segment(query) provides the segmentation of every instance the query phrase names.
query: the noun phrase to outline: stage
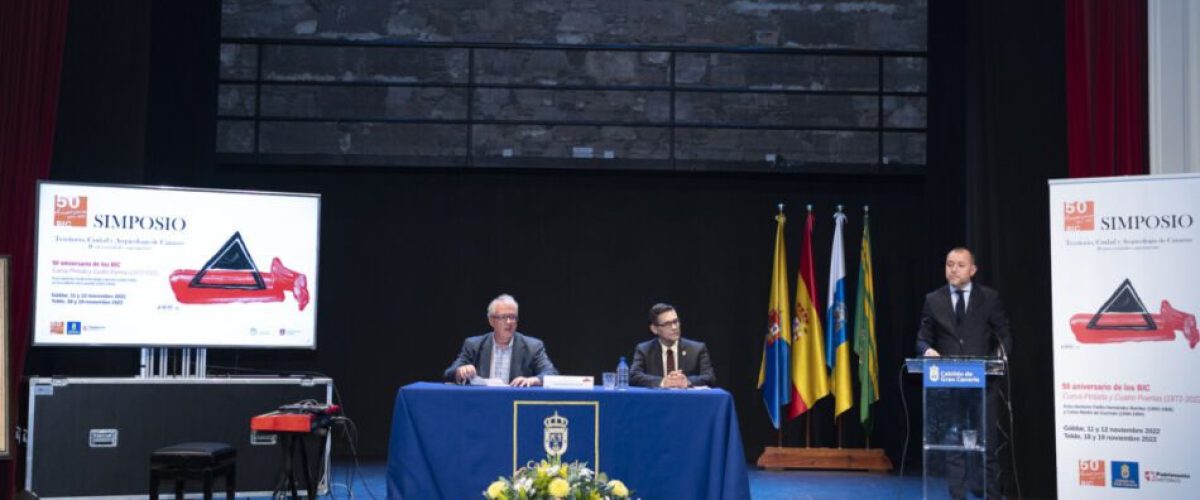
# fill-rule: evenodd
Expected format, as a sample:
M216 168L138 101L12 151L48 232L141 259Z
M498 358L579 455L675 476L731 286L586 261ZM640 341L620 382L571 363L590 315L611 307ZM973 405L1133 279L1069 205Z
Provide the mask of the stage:
M841 499L861 500L866 498L879 499L889 498L898 499L921 498L921 481L919 469L902 478L894 474L860 473L825 471L766 471L755 469L751 463L749 474L751 497L756 500ZM386 496L386 460L361 461L353 482L354 498L383 500ZM353 472L353 463L346 460L336 461L331 479L333 498L347 498L348 475ZM484 498L482 494L487 484L479 486L480 494L478 498Z

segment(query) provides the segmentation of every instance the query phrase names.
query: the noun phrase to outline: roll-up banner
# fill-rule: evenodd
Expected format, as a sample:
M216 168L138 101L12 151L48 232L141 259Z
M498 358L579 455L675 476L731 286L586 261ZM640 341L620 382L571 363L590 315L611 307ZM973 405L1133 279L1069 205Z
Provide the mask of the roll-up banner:
M1052 269L1054 382L1058 496L1064 498L1196 498L1200 482L1200 375L1200 337L1195 316L1200 310L1200 175L1171 175L1050 181L1050 230Z

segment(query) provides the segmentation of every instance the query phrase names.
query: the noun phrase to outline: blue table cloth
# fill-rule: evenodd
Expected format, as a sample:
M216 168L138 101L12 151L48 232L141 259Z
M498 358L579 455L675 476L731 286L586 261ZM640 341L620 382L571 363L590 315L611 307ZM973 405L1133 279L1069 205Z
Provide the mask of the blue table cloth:
M563 460L580 460L633 488L635 497L666 500L689 499L733 500L750 498L747 471L732 396L720 389L675 391L634 388L624 391L552 390L540 388L488 388L417 382L400 389L395 402L387 469L388 496L389 500L478 499L491 482L532 460L544 459L548 449L564 449Z

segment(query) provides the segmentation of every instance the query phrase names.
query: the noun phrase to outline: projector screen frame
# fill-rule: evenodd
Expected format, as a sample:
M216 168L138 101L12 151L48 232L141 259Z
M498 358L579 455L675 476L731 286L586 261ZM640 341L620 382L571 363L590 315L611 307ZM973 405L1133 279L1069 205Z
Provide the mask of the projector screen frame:
M163 186L128 184L79 182L48 180L38 180L36 188L35 199L33 293L31 303L31 319L29 327L29 345L33 347L120 348L193 348L279 350L317 350L319 313L317 303L319 279L310 291L313 310L311 342L305 345L257 345L232 343L156 342L142 344L98 342L58 343L41 341L37 334L39 273L42 261L41 248L42 229L41 218L42 198L48 186L76 186L82 188L106 188L143 190L165 192L224 194L228 195L271 196L297 198L310 198L315 200L316 208L313 224L314 237L312 274L319 277L321 220L322 216L322 194L314 193L177 186Z

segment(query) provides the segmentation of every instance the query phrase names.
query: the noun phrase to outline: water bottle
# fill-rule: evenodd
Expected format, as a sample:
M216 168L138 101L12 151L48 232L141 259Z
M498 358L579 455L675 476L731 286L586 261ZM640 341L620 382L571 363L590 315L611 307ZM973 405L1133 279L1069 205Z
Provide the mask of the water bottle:
M629 388L629 369L625 357L622 356L617 367L617 389L622 390Z

